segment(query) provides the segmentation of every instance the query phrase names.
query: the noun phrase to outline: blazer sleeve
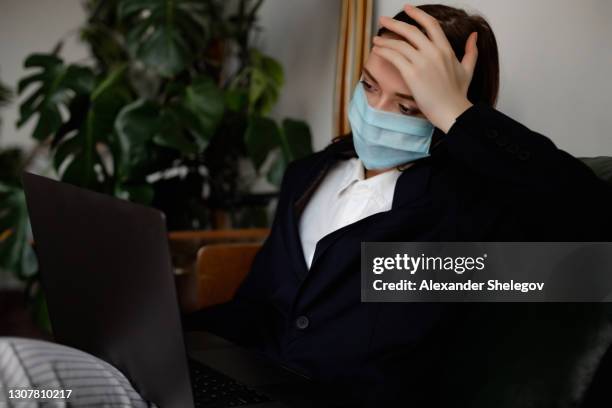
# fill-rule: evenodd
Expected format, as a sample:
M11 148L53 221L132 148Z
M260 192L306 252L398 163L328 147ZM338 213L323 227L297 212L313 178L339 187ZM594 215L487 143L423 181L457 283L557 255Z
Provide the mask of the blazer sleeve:
M585 223L599 222L601 228L607 229L608 237L612 230L612 187L600 178L583 162L557 147L549 138L532 130L488 105L478 102L466 110L458 117L447 133L446 138L446 150L452 161L478 175L480 180L485 180L487 187L501 191L514 202L530 205L537 199L539 204L565 208L569 211L568 218L578 215L573 221Z
M527 190L557 190L571 187L579 189L588 188L602 189L606 183L596 177L587 165L563 150L558 149L550 139L532 130L488 105L479 103L470 107L459 116L447 133L447 145L449 153L453 157L484 177L505 184L510 184L518 189Z

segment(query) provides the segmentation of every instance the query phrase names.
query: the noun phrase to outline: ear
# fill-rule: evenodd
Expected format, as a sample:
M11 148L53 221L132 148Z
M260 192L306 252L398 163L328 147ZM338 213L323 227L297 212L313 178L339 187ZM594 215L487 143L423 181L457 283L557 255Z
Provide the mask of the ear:
M466 42L465 53L462 59L461 63L469 74L472 75L474 71L478 55L477 42L478 32L472 32L468 38Z

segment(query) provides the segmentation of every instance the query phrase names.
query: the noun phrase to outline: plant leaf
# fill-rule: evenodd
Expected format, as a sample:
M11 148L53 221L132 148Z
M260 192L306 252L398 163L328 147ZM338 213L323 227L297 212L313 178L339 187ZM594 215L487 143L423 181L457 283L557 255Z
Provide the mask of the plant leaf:
M24 62L24 68L39 67L48 70L55 66L64 63L61 59L55 55L51 54L35 53L29 55Z
M195 79L185 90L181 104L181 109L179 109L187 120L187 128L192 133L196 140L201 152L206 147L209 141L214 134L224 112L224 105L223 94L211 78L202 76ZM188 120L190 116L193 120Z
M186 138L184 133L185 131L178 116L173 110L169 108L163 111L160 117L160 128L152 140L158 145L178 150L185 155L194 154L198 154L198 147L196 143Z
M279 153L269 170L265 178L272 184L276 186L280 186L281 184L283 175L287 166L288 162L285 155L280 152Z
M300 158L312 153L312 145L310 129L306 122L287 118L283 120L282 124L281 141L281 148L287 162Z
M127 105L121 110L116 119L114 125L118 139L120 150L119 164L118 168L120 180L127 180L134 176L138 171L147 161L148 148L147 145L158 132L160 128L159 109L156 105L147 100L139 99Z
M150 205L153 200L154 194L154 190L152 185L148 184L122 184L120 183L116 185L114 195L117 197L145 205Z
M282 123L282 130L279 135L280 141L280 153L275 159L266 176L267 180L276 186L280 186L284 172L288 163L294 160L305 156L312 153L312 148L311 135L309 127L306 122L290 119L285 119Z
M119 3L117 14L119 19L130 28L126 36L127 48L132 55L164 77L172 77L184 70L194 57L194 50L206 42L205 35L207 31L206 7L202 7L202 3L194 0L124 0Z
M145 40L141 39L142 43L137 47L136 56L145 64L156 69L162 76L170 77L181 71L185 66L190 56L188 47L180 36L172 27L160 26Z
M29 224L27 208L25 200L25 196L21 188L15 187L0 183L0 268L13 271L19 279L23 280L32 275L37 271L38 267L34 252L28 241Z
M99 190L106 180L100 180L95 170L95 166L105 166L96 146L100 144L110 145L114 128L113 124L119 112L131 99L129 90L124 83L125 75L125 67L120 66L101 79L98 84L92 89L88 104L83 113L81 110L82 106L74 103L70 104L71 118L57 131L56 138L70 132L74 129L76 133L67 141L59 145L55 151L54 166L58 172L67 160L69 161L64 170L60 175L62 180L74 184L92 189ZM79 98L75 97L72 102L78 102ZM105 174L109 172L106 168Z
M89 67L74 65L65 65L61 59L52 54L33 54L26 58L24 65L27 68L38 68L37 72L21 80L18 85L18 91L20 95L32 85L39 84L36 90L32 92L20 106L20 116L16 125L20 127L27 122L36 114L38 118L33 134L34 139L43 141L50 135L55 133L61 126L63 122L60 110L62 106L67 107L71 99L78 95L88 94L93 88L95 81L93 72Z
M277 100L284 81L284 76L282 67L277 61L270 57L265 55L254 49L250 50L250 64L249 71L250 75L249 98L249 110L252 114L265 115L272 109Z
M263 117L254 116L250 118L245 135L245 143L247 150L249 156L253 162L257 171L262 166L270 151L280 145L280 131L277 125L272 119Z

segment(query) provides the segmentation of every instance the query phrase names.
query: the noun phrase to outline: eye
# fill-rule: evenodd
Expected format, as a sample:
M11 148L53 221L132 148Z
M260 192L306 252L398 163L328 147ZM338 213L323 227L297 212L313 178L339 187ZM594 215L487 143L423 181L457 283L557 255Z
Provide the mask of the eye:
M419 112L418 109L408 108L401 104L398 104L400 113L408 115L415 115Z
M369 91L373 88L371 84L370 84L364 80L363 79L359 81L364 85L364 87L365 89Z

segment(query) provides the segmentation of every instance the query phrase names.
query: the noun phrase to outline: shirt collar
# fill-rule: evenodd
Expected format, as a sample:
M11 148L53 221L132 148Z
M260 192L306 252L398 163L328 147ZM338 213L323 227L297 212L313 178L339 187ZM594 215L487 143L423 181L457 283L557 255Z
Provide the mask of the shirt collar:
M372 178L365 179L365 169L362 161L358 158L351 158L347 160L347 167L346 169L338 190L337 195L339 195L355 182L360 181L367 183L369 187L377 190L380 196L393 193L394 182L391 186L388 182L398 178L401 172L397 169L393 169L377 175ZM391 188L390 191L386 189Z
M337 195L343 194L341 193L352 184L357 181L364 180L365 178L365 170L361 160L358 158L351 158L347 160L347 167L341 182L340 183Z

